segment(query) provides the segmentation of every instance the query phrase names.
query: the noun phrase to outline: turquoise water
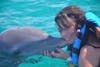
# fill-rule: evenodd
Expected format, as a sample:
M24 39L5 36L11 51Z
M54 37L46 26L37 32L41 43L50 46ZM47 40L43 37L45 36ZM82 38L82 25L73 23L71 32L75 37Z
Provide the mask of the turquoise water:
M0 32L1 32L7 29L14 27L35 27L41 29L51 35L57 37L61 36L60 35L58 31L57 27L55 23L54 18L59 11L66 6L71 5L76 5L80 7L86 11L91 11L95 13L96 15L100 17L100 0L82 0L84 1L78 0L0 0Z

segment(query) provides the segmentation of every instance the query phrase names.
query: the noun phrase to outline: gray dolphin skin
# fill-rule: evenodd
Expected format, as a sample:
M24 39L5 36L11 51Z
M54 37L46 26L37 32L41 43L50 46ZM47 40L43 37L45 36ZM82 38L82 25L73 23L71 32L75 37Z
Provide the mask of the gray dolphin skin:
M23 61L24 61L25 58L32 55L38 55L43 54L43 52L47 50L52 51L56 50L55 49L60 47L60 48L66 45L67 43L61 38L59 38L53 37L42 31L38 29L32 28L12 28L14 29L10 29L2 33L1 32L0 39L0 67L17 67L17 65Z
M49 37L43 40L30 42L26 42L18 44L15 45L15 47L14 45L10 51L11 54L16 54L17 53L24 56L28 56L38 54L44 54L42 53L46 50L52 51L56 49L56 48L60 48L65 46L66 44L65 40L64 40L61 38L57 38L49 36ZM12 51L13 51L13 52L12 53Z
M15 27L17 28L12 28L5 31L1 33L0 34L0 39L6 43L11 46L11 45L16 44L23 42L36 41L46 39L49 35L45 32L39 29L33 28L27 27L29 28L24 27L26 28L22 27Z

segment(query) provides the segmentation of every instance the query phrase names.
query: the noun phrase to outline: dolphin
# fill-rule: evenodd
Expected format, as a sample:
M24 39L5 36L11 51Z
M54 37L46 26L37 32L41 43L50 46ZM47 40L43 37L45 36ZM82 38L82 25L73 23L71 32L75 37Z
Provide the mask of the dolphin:
M39 55L44 54L42 53L46 50L53 51L57 48L60 47L60 48L67 45L66 41L65 40L61 38L53 37L47 34L47 33L35 28L13 28L11 29L10 29L1 33L0 36L0 42L1 40L0 45L1 45L0 48L4 47L2 48L5 48L1 50L0 58L3 58L0 63L0 67L17 67L17 65L23 61L24 61L25 58L32 55Z

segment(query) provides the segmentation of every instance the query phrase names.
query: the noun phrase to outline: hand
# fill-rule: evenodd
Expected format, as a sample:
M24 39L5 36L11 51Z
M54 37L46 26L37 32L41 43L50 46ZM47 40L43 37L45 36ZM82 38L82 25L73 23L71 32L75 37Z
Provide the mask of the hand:
M67 52L65 52L62 50L58 48L58 50L57 48L55 52L51 54L51 56L59 58L66 59L70 56L69 55Z
M69 54L58 48L59 49L57 49L52 53L51 54L48 50L44 52L44 56L45 55L52 57L55 57L63 59L67 59L69 56Z

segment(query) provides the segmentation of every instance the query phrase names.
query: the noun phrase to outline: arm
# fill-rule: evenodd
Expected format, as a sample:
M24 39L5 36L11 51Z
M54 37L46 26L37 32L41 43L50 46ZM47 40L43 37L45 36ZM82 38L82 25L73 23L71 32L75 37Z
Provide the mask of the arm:
M96 27L96 34L99 39L100 39L100 28L98 27Z

